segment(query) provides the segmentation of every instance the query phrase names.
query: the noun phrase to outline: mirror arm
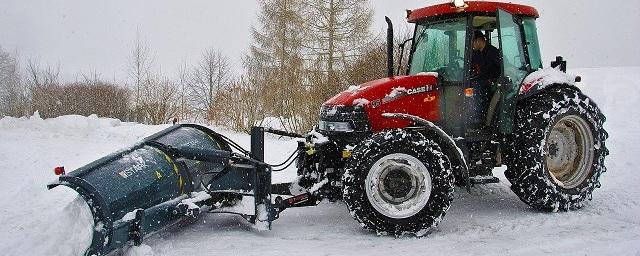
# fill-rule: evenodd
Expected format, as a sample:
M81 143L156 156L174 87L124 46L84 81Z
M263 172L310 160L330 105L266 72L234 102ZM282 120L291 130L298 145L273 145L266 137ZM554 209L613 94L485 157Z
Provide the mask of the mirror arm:
M413 38L409 38L399 45L400 47L400 56L398 64L397 72L396 74L397 76L400 74L400 70L401 68L404 55L406 44L407 43L412 40L413 40Z

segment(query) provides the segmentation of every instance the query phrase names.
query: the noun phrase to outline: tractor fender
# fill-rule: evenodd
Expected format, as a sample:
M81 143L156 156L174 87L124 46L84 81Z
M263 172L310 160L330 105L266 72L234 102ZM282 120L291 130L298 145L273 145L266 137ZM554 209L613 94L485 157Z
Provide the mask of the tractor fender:
M517 99L520 100L528 98L545 91L550 88L561 86L577 88L576 83L581 82L582 78L579 76L568 74L555 68L546 68L534 72L528 75L523 81L519 91Z
M470 186L469 168L463 152L460 147L458 147L455 140L438 126L431 122L422 118L408 114L398 113L386 113L382 115L384 118L397 119L402 119L411 121L418 125L421 125L420 129L430 132L429 137L435 140L439 144L450 159L451 163L454 168L454 171L461 175L465 180L466 187L467 191L470 191Z
M560 83L555 83L553 84L547 85L543 87L532 89L527 92L523 94L519 94L517 98L517 101L522 101L550 90L550 89L557 88L570 88L576 90L581 91L579 87L574 84Z

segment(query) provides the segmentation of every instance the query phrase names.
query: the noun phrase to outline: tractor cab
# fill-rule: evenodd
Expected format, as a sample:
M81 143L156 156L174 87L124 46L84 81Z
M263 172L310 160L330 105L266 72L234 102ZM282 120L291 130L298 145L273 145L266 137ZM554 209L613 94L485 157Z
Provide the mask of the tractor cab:
M433 120L448 133L456 137L463 137L472 140L482 138L477 134L508 134L512 132L513 114L516 97L524 78L530 73L542 67L535 22L538 14L534 8L510 3L486 2L455 2L432 6L408 12L408 21L416 24L407 68L401 71L410 76L438 73L440 104L440 120ZM484 78L477 63L484 63L493 61L473 59L487 57L472 47L479 31L484 35L486 44L484 50L490 48L497 49L496 57L498 75L490 79Z
M400 65L395 74L393 25L388 18L387 52L388 56L388 77L368 82L345 91L328 100L321 109L318 131L342 147L356 144L373 134L395 129L405 129L419 123L406 116L418 118L431 123L441 129L451 138L456 138L455 143L470 163L471 174L488 175L493 167L502 165L500 141L512 134L517 99L525 77L542 67L535 21L539 15L535 8L517 4L479 1L461 2L456 1L409 11L407 20L415 25L414 36L409 40L411 44L407 65ZM481 63L492 63L491 75L487 75ZM474 46L479 33L484 42L484 47ZM405 51L402 43L400 53ZM396 114L405 115L400 119Z

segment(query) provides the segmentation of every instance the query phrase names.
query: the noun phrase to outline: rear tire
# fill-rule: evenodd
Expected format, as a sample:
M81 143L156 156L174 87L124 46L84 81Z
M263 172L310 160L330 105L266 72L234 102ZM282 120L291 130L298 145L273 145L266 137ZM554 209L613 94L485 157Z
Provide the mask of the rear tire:
M605 118L595 103L575 88L563 87L556 87L531 98L522 104L517 111L513 137L505 175L512 184L511 188L521 200L536 209L547 211L564 211L581 208L586 200L591 200L594 189L600 187L599 179L606 170L604 159L609 154L604 142L608 136L603 127Z
M402 130L394 130L376 134L356 147L345 168L343 198L351 214L365 229L373 231L380 235L410 235L423 236L440 222L445 215L451 204L454 188L454 178L448 157L442 153L440 146L420 133Z

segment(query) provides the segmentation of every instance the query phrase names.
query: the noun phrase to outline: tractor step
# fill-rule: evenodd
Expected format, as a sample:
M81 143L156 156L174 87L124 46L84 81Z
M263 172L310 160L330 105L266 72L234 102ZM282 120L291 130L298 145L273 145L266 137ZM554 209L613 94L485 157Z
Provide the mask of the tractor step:
M500 182L499 178L498 178L494 176L473 176L475 177L470 177L470 180L471 184L487 184L498 183Z

